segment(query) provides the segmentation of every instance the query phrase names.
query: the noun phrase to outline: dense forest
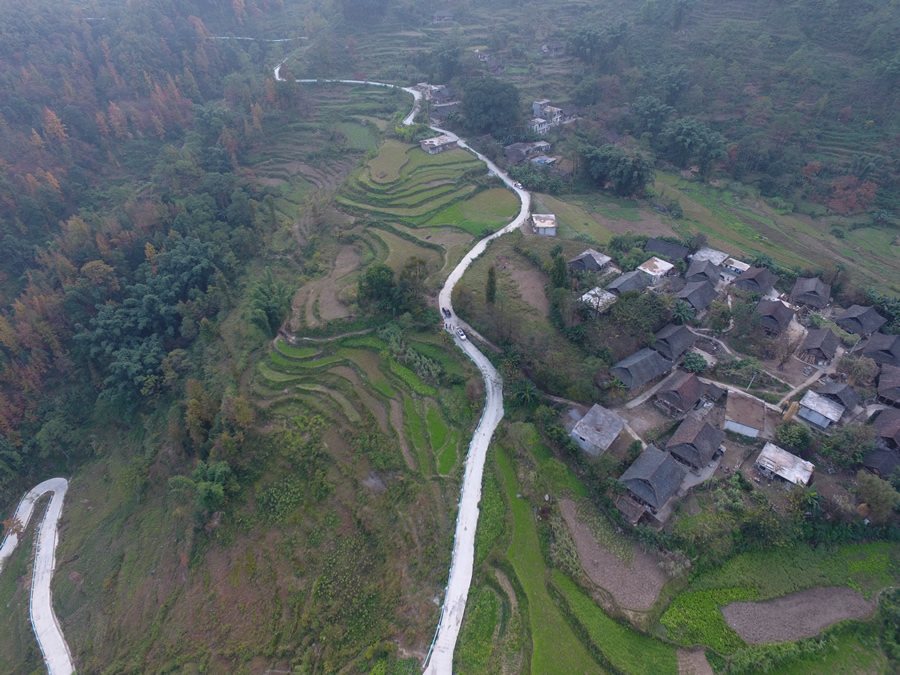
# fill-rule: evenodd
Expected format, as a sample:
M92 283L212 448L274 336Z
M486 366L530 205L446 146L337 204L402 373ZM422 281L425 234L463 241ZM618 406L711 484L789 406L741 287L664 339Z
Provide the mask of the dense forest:
M145 2L82 11L57 4L3 2L0 41L2 104L0 108L0 357L0 486L9 486L14 475L36 471L46 462L69 458L85 445L77 431L92 414L94 399L111 411L128 412L171 392L189 367L186 349L231 305L229 284L256 251L271 215L259 204L263 196L240 167L246 149L262 137L262 117L297 108L298 90L263 76L266 44L213 40L199 15L216 16L205 3ZM252 2L237 8L231 22L262 11Z

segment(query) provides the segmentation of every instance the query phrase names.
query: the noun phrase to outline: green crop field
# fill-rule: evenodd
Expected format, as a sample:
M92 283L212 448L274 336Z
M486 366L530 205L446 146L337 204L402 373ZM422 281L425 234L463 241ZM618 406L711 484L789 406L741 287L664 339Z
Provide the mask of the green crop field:
M554 604L545 585L546 567L542 556L533 514L528 502L516 496L518 487L514 468L505 450L497 451L497 459L504 479L506 492L513 516L513 532L507 555L523 587L528 600L528 609L533 646L531 672L537 675L596 673L603 672L565 621Z

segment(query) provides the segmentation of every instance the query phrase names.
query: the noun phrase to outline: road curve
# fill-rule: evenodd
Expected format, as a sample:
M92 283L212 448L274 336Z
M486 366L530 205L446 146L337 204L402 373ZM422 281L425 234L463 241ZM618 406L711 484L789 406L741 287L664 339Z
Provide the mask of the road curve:
M466 460L448 582L435 639L426 659L425 675L443 675L452 673L453 655L463 617L474 568L474 541L478 521L483 473L486 455L490 441L503 416L502 379L485 355L468 340L460 340L455 333L456 327L466 325L457 318L452 307L452 290L470 264L483 253L490 241L523 225L530 211L531 198L529 192L516 187L515 183L491 161L471 148L453 132L430 126L436 132L449 135L458 141L458 145L471 151L519 197L521 205L518 215L502 229L478 242L466 255L449 275L439 294L439 307L450 309L449 329L457 344L477 366L485 381L486 399L483 414L473 434ZM300 79L301 83L337 83L378 86L402 89L414 96L413 108L403 121L404 126L413 123L422 94L418 90L377 82L358 80L328 80ZM280 80L280 63L274 70L275 79Z
M50 584L55 568L55 555L58 538L58 526L69 481L63 478L52 478L37 485L24 496L17 507L14 517L25 527L31 519L35 502L46 493L51 492L52 496L37 536L30 604L30 614L33 628L45 662L50 675L71 675L75 671L70 651L53 609ZM0 545L0 571L19 543L19 535L9 534Z

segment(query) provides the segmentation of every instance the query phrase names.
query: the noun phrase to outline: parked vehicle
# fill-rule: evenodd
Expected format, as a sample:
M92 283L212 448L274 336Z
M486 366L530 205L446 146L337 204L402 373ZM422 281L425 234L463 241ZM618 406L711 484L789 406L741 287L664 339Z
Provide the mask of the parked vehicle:
M468 339L465 333L462 328L456 328L456 333L459 338L459 339L464 341Z

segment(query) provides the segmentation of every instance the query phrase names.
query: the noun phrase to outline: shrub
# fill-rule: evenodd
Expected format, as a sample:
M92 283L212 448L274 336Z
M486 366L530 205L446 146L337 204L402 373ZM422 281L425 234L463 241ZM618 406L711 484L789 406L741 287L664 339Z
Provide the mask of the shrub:
M701 355L694 352L691 352L685 356L682 363L682 367L688 372L698 374L702 373L707 368L707 362Z

